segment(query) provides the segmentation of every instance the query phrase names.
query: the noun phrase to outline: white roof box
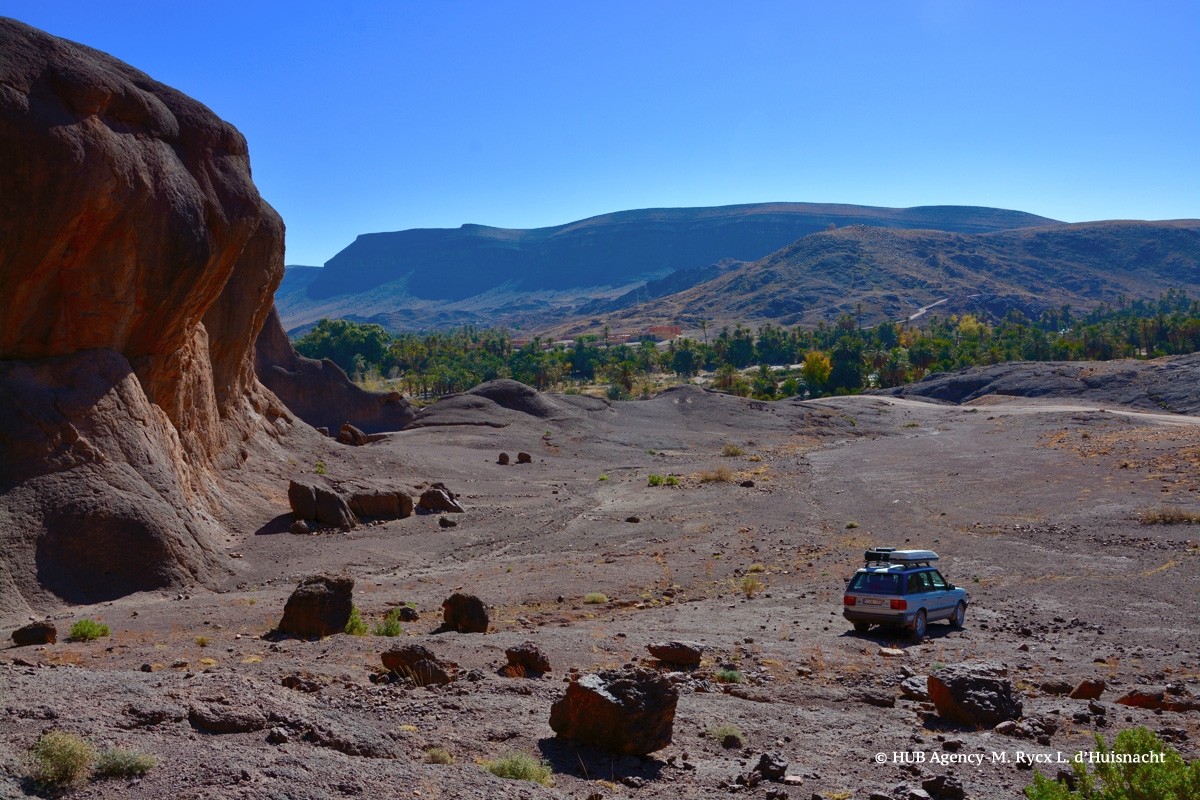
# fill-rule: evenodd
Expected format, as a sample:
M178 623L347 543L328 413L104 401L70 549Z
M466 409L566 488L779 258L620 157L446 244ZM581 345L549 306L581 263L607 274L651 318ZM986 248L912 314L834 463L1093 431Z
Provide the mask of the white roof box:
M896 550L892 548L876 548L864 552L864 558L866 562L910 563L935 561L939 558L936 552L929 550Z

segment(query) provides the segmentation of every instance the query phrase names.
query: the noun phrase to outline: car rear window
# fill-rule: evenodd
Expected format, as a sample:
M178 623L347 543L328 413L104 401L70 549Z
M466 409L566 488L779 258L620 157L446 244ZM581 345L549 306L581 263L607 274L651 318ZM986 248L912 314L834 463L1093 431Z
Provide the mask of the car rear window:
M885 573L856 573L847 590L867 593L880 594L900 594L900 575Z

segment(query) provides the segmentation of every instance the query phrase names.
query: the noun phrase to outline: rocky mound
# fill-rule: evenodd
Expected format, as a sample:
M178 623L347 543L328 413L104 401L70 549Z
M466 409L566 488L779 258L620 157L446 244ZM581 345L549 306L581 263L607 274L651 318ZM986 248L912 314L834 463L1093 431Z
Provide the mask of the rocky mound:
M198 102L101 52L48 35L14 20L0 20L0 386L0 612L20 612L61 599L87 601L217 576L227 567L215 544L222 507L220 478L290 427L290 414L255 377L252 347L283 271L283 222L260 196L251 178L247 144L239 132Z
M1105 362L1013 362L983 367L974 367L952 373L935 373L916 383L874 393L903 397L917 397L960 404L991 395L1037 398L1061 398L1096 404L1118 404L1147 411L1192 414L1200 413L1200 353L1145 361L1125 359Z
M479 385L463 393L444 397L417 413L410 428L456 425L471 425L501 427L529 419L558 420L582 417L587 412L597 412L607 410L611 404L598 398L580 395L554 395L540 393L532 387L510 379L497 379Z
M282 326L276 309L272 306L269 315L258 336L255 348L255 368L260 381L280 398L292 412L314 427L325 427L332 431L347 422L367 433L401 430L415 417L412 406L397 392L371 392L356 386L336 364L329 360L307 358L296 353Z

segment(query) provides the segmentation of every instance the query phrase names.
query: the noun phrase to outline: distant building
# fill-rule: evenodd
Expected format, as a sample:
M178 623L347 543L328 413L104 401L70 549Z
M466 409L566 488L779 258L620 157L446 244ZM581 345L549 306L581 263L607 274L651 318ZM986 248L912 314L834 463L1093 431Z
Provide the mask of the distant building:
M681 335L683 329L678 325L671 325L667 326L648 326L645 336L660 341L673 339Z

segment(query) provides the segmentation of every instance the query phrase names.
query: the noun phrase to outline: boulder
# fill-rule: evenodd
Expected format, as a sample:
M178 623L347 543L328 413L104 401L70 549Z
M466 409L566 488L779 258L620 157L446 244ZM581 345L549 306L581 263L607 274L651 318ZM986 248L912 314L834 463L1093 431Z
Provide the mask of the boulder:
M317 508L316 489L314 485L291 480L289 484L288 493L289 503L294 516L299 520L315 520L317 516Z
M1096 700L1102 695L1106 687L1106 683L1101 679L1094 678L1090 679L1082 679L1070 692L1068 697L1075 699Z
M1023 705L1008 676L1007 668L997 662L980 660L966 662L945 667L930 675L927 680L927 689L939 716L968 726L992 728L1001 722L1021 718Z
M705 647L701 644L693 642L677 641L672 640L664 643L653 643L646 646L650 654L664 663L682 666L699 666Z
M1140 708L1178 712L1196 711L1200 709L1200 700L1191 695L1181 684L1171 687L1140 687L1132 689L1118 699L1116 703Z
M948 775L939 775L922 779L922 788L931 797L940 800L964 800L966 795L964 787L958 778Z
M353 446L363 446L368 443L367 436L362 430L347 422L341 425L337 439L340 443Z
M1054 695L1068 695L1073 689L1073 685L1067 681L1059 679L1053 679L1042 682L1038 687L1047 694Z
M353 605L354 579L343 575L313 575L305 578L300 582L287 601L279 628L281 632L304 637L321 637L343 632L350 618Z
M440 661L428 648L418 644L408 644L383 652L381 656L384 667L389 671L409 678L418 685L445 684L453 681L457 673L457 666L449 662Z
M456 527L458 523L454 520L444 516L438 518L438 523L441 528L449 528Z
M525 452L519 452L517 455L517 464L527 464L532 463L532 459L531 455Z
M258 709L252 706L236 705L225 705L217 703L204 703L191 707L188 715L189 721L195 727L214 733L222 734L250 732L264 729L267 724L267 717Z
M930 698L927 687L928 683L927 677L922 675L917 675L905 679L901 682L900 691L903 696L911 699L923 702L928 702Z
M49 621L31 623L20 628L13 632L12 637L15 646L19 647L43 644L55 644L57 640L57 630L55 625Z
M510 458L508 454L502 451L499 455L497 463L501 465L509 465L510 462Z
M349 508L358 518L377 519L396 519L411 516L413 509L413 500L407 493L384 489L363 489L352 492L348 499Z
M418 621L420 616L417 609L407 605L398 606L398 617L400 621L407 622L413 622Z
M777 752L766 752L761 755L758 763L755 769L766 779L772 781L781 781L784 777L787 771L789 765L782 755Z
M456 495L440 483L435 483L421 494L418 505L423 510L429 512L440 512L463 513L464 509L458 501Z
M315 490L316 498L316 519L325 524L337 527L354 526L357 522L346 500L338 493L325 487L317 486Z
M454 593L443 602L443 629L457 631L463 633L486 633L489 625L489 617L486 605L477 596L463 593Z
M678 697L677 690L666 677L652 670L635 668L603 671L575 677L568 685L564 696L552 705L549 726L561 737L578 741L608 752L624 755L644 755L670 746Z
M548 658L535 643L527 641L519 645L505 649L505 653L509 665L523 670L528 674L540 674L551 671L551 666Z

